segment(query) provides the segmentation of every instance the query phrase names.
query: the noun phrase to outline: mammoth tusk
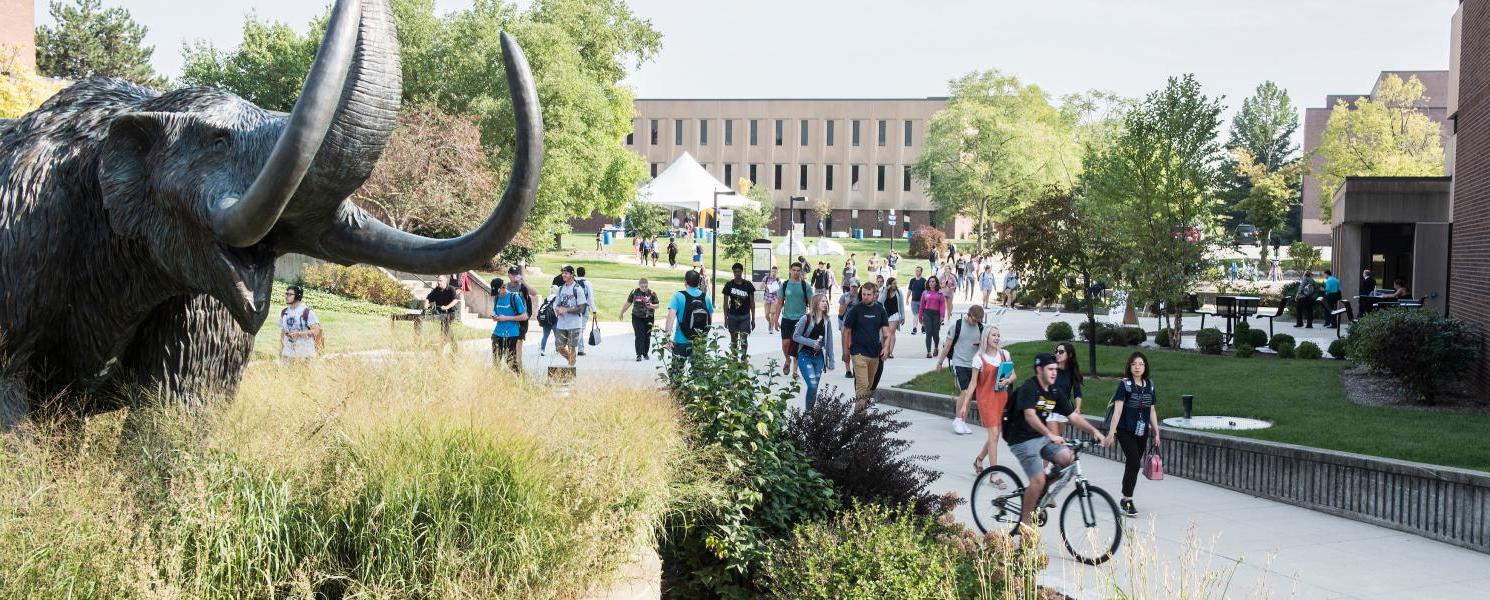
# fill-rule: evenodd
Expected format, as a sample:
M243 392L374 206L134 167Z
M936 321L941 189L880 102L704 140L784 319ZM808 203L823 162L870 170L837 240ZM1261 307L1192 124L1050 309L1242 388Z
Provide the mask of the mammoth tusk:
M353 57L362 7L360 0L338 0L315 60L286 126L265 164L246 192L240 196L229 196L217 199L208 207L208 221L218 240L232 247L248 247L260 241L273 227L296 190L322 144L336 111Z
M322 240L328 258L345 263L366 263L417 273L439 273L474 268L499 253L518 231L535 201L543 157L543 124L534 82L526 58L518 44L507 33L501 33L501 40L507 81L514 107L516 130L515 158L510 176L501 199L486 220L476 229L454 239L432 239L404 232L386 225L348 201L343 202L335 223Z

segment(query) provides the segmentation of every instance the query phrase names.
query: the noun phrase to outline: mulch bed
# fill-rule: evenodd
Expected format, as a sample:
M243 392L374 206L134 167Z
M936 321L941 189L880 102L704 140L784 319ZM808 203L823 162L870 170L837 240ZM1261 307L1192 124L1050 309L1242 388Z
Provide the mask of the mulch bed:
M1356 404L1366 406L1388 406L1432 412L1490 414L1490 403L1474 395L1463 385L1449 385L1439 396L1434 404L1424 404L1415 398L1390 377L1374 373L1362 366L1353 366L1342 371L1342 383L1347 397Z

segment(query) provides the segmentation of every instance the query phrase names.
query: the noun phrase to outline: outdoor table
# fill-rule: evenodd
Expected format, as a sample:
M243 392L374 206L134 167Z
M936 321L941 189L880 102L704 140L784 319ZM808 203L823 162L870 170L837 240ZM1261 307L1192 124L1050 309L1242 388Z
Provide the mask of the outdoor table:
M1245 322L1247 318L1256 314L1260 303L1261 297L1232 295L1217 295L1216 300L1216 310L1217 316L1224 319L1226 323L1226 329L1224 333L1225 344L1232 345L1233 339L1233 324L1237 319Z

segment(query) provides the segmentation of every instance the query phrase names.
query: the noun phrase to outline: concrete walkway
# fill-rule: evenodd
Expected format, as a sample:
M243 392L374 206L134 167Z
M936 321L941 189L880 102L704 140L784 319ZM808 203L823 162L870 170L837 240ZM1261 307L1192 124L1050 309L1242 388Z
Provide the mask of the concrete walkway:
M1170 476L1160 483L1140 479L1135 498L1141 513L1128 530L1119 556L1097 568L1070 561L1052 524L1043 531L1051 562L1041 582L1078 598L1107 598L1122 595L1139 598L1209 597L1402 598L1483 597L1490 588L1490 555L1387 529ZM936 492L955 491L966 498L975 477L970 463L985 433L979 427L969 436L953 435L948 419L906 410L898 416L911 424L902 434L914 443L911 453L936 456L926 464L942 474L932 487ZM657 361L634 361L630 323L602 323L603 342L579 360L579 380L610 385L623 382L655 386ZM907 327L898 338L897 358L888 362L881 386L894 386L930 369L933 361L925 358L922 337L909 335ZM1080 316L1013 310L997 318L1007 342L1043 339L1045 326L1055 318L1077 323ZM1082 463L1088 479L1118 496L1122 465L1093 456ZM763 325L751 337L751 361L759 366L780 355L779 336L765 333ZM538 356L537 335L531 334L524 352L528 371L540 376L548 365L562 364L550 347L547 357ZM1277 331L1326 343L1335 336L1333 330L1297 329L1280 321ZM841 365L824 377L824 384L852 390ZM485 339L463 343L465 351L489 352ZM1005 446L1000 447L1000 463L1016 468ZM971 525L971 513L963 505L956 517Z

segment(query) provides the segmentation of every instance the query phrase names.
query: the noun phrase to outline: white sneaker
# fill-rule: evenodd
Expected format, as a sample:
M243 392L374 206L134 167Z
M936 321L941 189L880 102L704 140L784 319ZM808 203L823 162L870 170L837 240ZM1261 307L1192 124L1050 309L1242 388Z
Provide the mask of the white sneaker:
M955 434L964 435L971 434L971 430L966 424L964 419L960 418L955 418L953 422L953 430Z

